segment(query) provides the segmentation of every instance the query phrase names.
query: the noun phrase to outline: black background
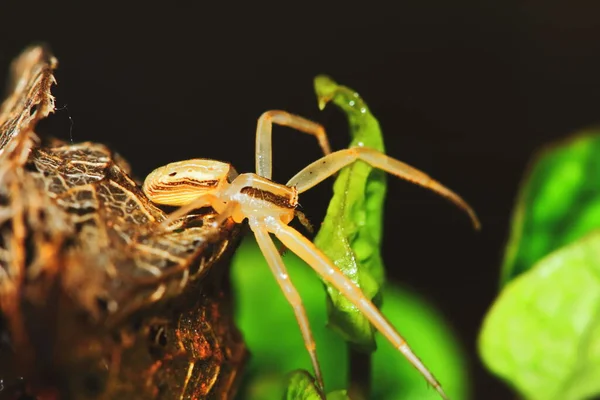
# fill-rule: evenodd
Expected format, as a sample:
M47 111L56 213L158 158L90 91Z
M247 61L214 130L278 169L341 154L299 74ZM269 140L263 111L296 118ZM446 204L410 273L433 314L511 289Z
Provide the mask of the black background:
M406 0L383 7L368 3L310 4L306 2L242 5L231 3L186 5L177 3L110 5L104 2L59 3L3 2L0 6L0 76L6 76L9 61L34 40L48 42L59 60L58 85L54 90L60 110L39 128L65 140L106 142L132 163L137 178L168 162L197 156L231 161L240 172L254 170L254 133L257 117L267 109L283 109L325 123L335 149L348 143L347 128L343 115L332 107L319 113L312 88L312 77L321 72L360 92L382 125L389 154L422 169L462 195L480 214L484 231L474 234L465 215L442 199L422 189L391 179L387 203L384 257L391 276L423 294L442 310L468 351L477 399L507 399L515 397L483 368L476 355L476 337L484 313L496 294L499 268L508 231L510 215L517 189L530 156L539 146L599 121L600 90L600 5L584 6L575 2L533 1ZM284 181L320 153L312 138L277 127L274 139L274 179ZM312 221L321 220L331 186L325 185L304 195L302 203Z

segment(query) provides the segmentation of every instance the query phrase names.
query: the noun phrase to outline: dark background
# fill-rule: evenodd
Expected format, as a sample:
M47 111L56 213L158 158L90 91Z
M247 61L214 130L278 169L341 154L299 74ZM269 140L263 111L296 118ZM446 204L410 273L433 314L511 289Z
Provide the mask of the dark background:
M442 199L422 189L390 179L384 252L390 275L431 299L443 312L468 350L477 399L509 399L515 396L484 370L476 355L476 337L483 315L495 296L512 206L523 172L535 148L599 121L600 89L600 6L552 1L476 1L406 0L384 7L363 3L338 5L297 2L255 5L218 4L187 5L164 2L159 7L101 4L69 5L64 3L4 2L0 6L0 76L6 76L9 61L34 40L48 42L59 60L58 85L54 90L60 110L39 128L66 140L106 142L129 160L140 178L156 167L174 160L202 157L231 161L240 172L254 170L254 134L257 117L267 109L284 109L326 124L334 148L346 147L348 139L344 116L333 107L318 112L311 79L321 72L360 92L383 127L388 153L423 170L462 195L480 215L484 231L474 234L465 215ZM312 138L278 127L274 136L274 179L284 181L320 154ZM321 220L331 186L325 185L304 195L302 203L312 221Z

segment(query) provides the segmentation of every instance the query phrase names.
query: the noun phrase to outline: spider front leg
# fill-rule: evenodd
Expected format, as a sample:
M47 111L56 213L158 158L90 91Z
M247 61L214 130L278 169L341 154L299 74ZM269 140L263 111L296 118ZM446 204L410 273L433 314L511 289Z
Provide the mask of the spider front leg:
M353 147L353 148L337 151L323 157L307 166L288 181L287 186L294 187L301 193L311 188L334 174L346 166L358 160L362 160L373 167L387 172L400 178L431 190L448 199L468 214L475 228L480 230L480 223L473 209L458 195L423 172L405 163L390 157L378 151L364 147Z
M305 345L310 357L317 380L321 388L324 388L322 375L316 352L316 343L314 339L302 300L297 290L291 281L287 270L278 250L270 237L268 232L264 227L264 223L254 220L249 220L249 224L255 235L258 244L272 272L288 302L293 308L295 316L300 328Z
M272 174L272 124L287 126L312 135L316 137L322 150L325 155L330 154L331 150L325 130L322 125L296 115L290 114L284 111L274 110L265 112L261 115L258 121L256 135L256 174L271 180Z
M324 280L329 283L347 298L373 325L378 331L382 333L391 344L401 352L404 356L436 390L443 399L448 399L439 382L410 348L406 341L394 328L371 301L363 294L361 290L340 271L315 245L297 231L280 221L270 219L267 223L267 230L275 235L284 245L307 263Z

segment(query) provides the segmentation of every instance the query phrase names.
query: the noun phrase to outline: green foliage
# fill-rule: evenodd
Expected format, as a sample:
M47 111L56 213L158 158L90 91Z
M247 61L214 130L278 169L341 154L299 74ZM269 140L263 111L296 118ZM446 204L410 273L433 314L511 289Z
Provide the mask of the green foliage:
M377 305L381 303L378 295L384 280L384 268L380 251L381 247L383 212L386 187L386 177L384 172L373 168L365 162L357 161L340 171L333 186L333 195L324 220L314 242L344 274L360 287L364 294ZM330 100L347 114L351 137L350 147L363 146L384 152L384 146L379 123L370 112L366 104L356 92L346 87L339 85L326 76L320 76L315 79L315 89L321 110ZM326 284L328 296L329 324L347 340L363 350L373 351L375 347L372 324L357 310L355 306L331 285Z
M236 321L243 333L245 342L252 354L246 369L249 386L244 389L243 400L258 400L279 399L283 391L283 385L278 392L276 385L281 385L287 373L297 369L313 370L291 307L283 295L253 237L249 236L242 243L236 252L232 264L232 280L236 303ZM317 346L317 351L327 389L346 388L347 355L345 342L340 339L338 334L326 328L327 319L323 286L315 273L301 260L293 254L289 252L283 257L292 281L302 297ZM266 381L274 391L268 396L254 396L255 387L262 387Z
M526 271L547 254L582 237L600 226L600 136L590 132L577 136L543 151L535 160L519 195L512 222L512 229L502 270L501 282L505 284L518 275Z
M471 383L463 350L443 317L419 295L397 285L385 284L383 292L385 301L381 309L383 314L389 319L394 326L398 327L413 349L439 380L448 396L454 400L464 400L470 398ZM422 377L383 336L377 334L376 338L378 350L373 354L371 375L372 381L372 392L369 400L440 400L436 391L426 385Z
M303 370L299 370L291 373L288 379L286 392L284 396L284 400L324 400L322 395L314 379L310 374ZM339 390L328 394L327 393L326 400L350 400L345 390Z
M234 256L232 274L236 303L236 322L242 331L251 356L245 371L245 379L239 395L240 400L280 400L286 386L288 373L296 369L313 370L292 310L278 286L253 238L249 236L243 242ZM388 284L384 288L383 294L385 298L382 311L394 326L398 327L416 352L437 376L452 400L469 400L470 384L464 353L442 316L419 296L409 291ZM324 292L320 281L310 267L289 251L284 257L291 279L301 294L308 314L315 339L329 400L332 391L348 388L348 356L345 342L339 339L339 335L326 327L327 317ZM418 372L380 335L376 335L378 351L373 354L371 377L372 392L370 400L418 400L439 399L437 393L427 385Z
M286 400L323 400L323 396L318 388L314 378L310 374L303 370L299 370L291 373L288 379L286 391L284 398Z
M482 358L490 369L508 381L529 399L552 400L571 400L588 398L592 395L600 393L600 231L564 247L544 258L531 269L508 284L504 289L486 318L482 331L480 345Z
M479 347L481 356L488 368L508 382L527 399L556 400L586 399L600 394L600 232L600 136L588 132L548 149L537 158L521 190L514 215L511 235L502 271L503 289L485 319L481 333Z

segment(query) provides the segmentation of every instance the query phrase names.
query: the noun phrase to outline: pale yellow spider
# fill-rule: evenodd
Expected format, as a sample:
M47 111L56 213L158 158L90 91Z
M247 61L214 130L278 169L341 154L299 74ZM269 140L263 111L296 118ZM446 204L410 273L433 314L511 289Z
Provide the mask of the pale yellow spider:
M372 166L432 190L449 199L468 213L475 226L479 227L478 219L472 209L457 195L425 174L406 164L377 151L364 147L355 147L331 153L325 130L321 125L297 116L281 111L268 111L259 118L256 135L256 173L237 174L230 164L206 159L196 159L172 163L157 169L148 175L143 185L143 191L153 203L181 207L170 215L163 223L165 230L175 220L198 208L210 206L218 213L220 219L231 218L238 224L247 219L260 248L285 296L293 308L318 381L323 387L323 381L316 353L316 346L300 296L291 281L283 261L269 234L274 234L288 249L295 253L316 271L323 279L331 284L353 303L389 341L393 344L439 393L443 399L447 397L436 379L409 347L407 343L375 306L316 246L299 232L288 225L295 216L299 195L334 174L342 168L358 160L366 162ZM272 169L272 151L271 140L273 123L288 126L315 136L325 155L299 172L284 185L271 181Z

